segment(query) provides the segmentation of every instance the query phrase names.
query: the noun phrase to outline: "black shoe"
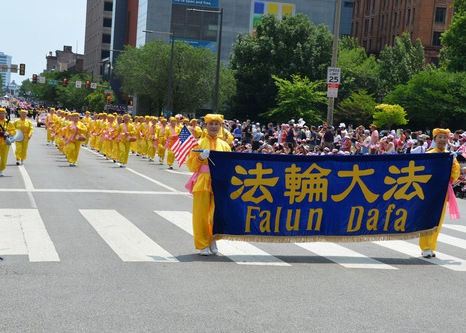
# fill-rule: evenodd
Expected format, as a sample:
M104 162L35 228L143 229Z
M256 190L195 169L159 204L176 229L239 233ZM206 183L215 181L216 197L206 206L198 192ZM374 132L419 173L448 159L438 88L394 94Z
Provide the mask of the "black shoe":
M20 163L19 160L18 162L17 160L16 165L18 165L19 167Z
M173 167L171 166L170 165L168 169L173 170Z

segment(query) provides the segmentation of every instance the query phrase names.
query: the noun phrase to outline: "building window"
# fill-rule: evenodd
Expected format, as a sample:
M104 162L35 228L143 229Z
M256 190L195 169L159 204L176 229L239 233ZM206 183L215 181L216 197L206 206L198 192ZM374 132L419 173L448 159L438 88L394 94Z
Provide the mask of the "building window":
M409 25L410 21L411 9L409 9L408 8L407 13L406 25Z
M442 32L434 31L433 35L432 44L434 46L441 46L441 41L440 39Z
M436 7L435 18L435 23L445 23L446 13L446 8L442 7Z
M366 3L366 14L369 14L370 10L370 4L371 4L370 0L367 0Z
M105 43L110 44L111 42L111 35L109 34L103 34L102 37L102 43Z
M392 27L395 27L396 26L397 18L397 12L395 12L394 15L392 25Z
M413 25L415 18L415 8L413 8L412 13L412 18L411 22Z
M431 57L430 60L430 62L436 66L438 69L439 65L439 58L437 57Z
M104 11L108 11L112 12L113 10L113 2L104 2Z
M104 18L103 21L103 27L110 27L111 29L112 25L112 19L110 18Z
M347 1L344 2L344 7L348 8L352 8L353 6L353 4L351 2Z
M218 15L214 13L194 12L190 12L186 11L187 6L183 5L173 4L172 7L171 30L177 38L184 38L192 40L209 41L215 42L217 38ZM209 7L197 7L200 9L213 10Z
M366 36L368 32L369 20L367 19L365 19L364 24L364 35Z
M101 59L105 59L110 57L110 51L108 50L102 50L101 53Z

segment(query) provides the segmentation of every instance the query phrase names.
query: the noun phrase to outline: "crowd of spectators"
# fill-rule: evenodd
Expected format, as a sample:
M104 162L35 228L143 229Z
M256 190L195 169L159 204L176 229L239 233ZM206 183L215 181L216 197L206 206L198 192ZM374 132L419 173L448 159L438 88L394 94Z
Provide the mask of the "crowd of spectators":
M340 123L337 128L323 124L319 126L309 126L301 119L296 122L292 120L286 123L277 126L271 123L264 126L259 123L253 123L249 120L242 122L235 120L226 121L225 125L232 134L234 138L232 150L238 152L247 152L277 154L316 155L332 154L337 155L423 153L433 148L435 144L432 139L429 131L412 131L408 129L386 130L379 131L376 125L372 124L367 128L362 124L354 128L351 124ZM451 134L448 147L450 151L466 152L466 133L462 130L457 130Z

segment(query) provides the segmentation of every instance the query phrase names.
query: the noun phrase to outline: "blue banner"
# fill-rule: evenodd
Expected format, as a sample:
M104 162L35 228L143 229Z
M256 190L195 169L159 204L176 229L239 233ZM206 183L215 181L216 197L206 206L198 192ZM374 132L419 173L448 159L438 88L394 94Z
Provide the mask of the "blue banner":
M211 7L218 8L218 6L219 0L172 0L173 5L174 4L177 4L189 6L204 7Z
M225 239L274 242L341 241L362 241L392 239L408 239L430 234L437 229L445 200L453 158L448 154L417 154L348 156L344 155L328 156L309 156L230 153L212 151L210 166L215 204L213 239Z

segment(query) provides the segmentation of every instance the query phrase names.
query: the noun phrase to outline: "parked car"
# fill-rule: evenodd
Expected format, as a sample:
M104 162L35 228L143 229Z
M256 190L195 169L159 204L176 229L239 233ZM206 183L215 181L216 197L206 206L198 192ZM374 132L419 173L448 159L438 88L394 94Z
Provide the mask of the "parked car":
M41 127L43 124L45 127L46 123L46 119L47 113L45 112L43 112L38 115L37 114L36 123L37 127Z

